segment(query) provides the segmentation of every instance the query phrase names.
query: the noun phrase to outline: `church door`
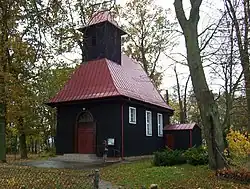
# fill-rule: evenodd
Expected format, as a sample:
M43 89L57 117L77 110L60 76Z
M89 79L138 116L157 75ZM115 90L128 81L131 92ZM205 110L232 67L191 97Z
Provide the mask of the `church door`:
M84 112L79 116L78 120L77 135L77 149L78 153L85 154L91 154L95 153L95 143L96 139L95 134L95 123L92 116L89 112Z

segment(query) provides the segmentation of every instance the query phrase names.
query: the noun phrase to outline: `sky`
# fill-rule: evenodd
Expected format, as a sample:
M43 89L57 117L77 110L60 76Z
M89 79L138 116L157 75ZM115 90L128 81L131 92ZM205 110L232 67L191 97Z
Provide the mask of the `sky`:
M179 81L180 79L183 85L184 85L189 74L189 70L187 66L182 66L184 65L177 64L172 60L168 58L165 56L161 56L161 63L163 66L164 71L164 75L163 82L161 86L161 89L165 90L169 90L170 93L173 93L173 86L176 85L176 81L173 69L173 64L177 66L177 70L179 73ZM203 2L201 6L200 15L200 19L198 27L198 29L200 32L204 30L208 25L212 23L217 22L220 16L219 9L223 9L223 1L221 0L203 0ZM178 53L186 54L185 44L183 36L180 36L179 41L179 45L176 46L173 50L171 54L171 56L175 58L177 60L183 60L183 57L176 55ZM164 8L169 9L170 9L171 13L170 18L168 19L177 21L175 17L174 4L173 6L174 0L155 0L155 3ZM219 91L216 81L209 81L209 72L208 68L205 72L207 76L208 81L210 84L210 88L211 88L216 91ZM188 14L190 9L190 5L188 0L184 0L183 3L184 9L187 17L189 16ZM126 0L117 0L117 3L123 5L126 3ZM191 83L190 81L190 85L191 87ZM181 30L180 27L179 30Z
M168 58L163 54L160 58L160 64L163 68L164 72L163 75L164 75L162 83L160 87L163 91L168 90L169 94L173 94L175 90L173 86L176 86L176 81L174 72L173 68L176 66L180 83L181 83L183 90L187 79L189 75L189 68L183 65L177 64L172 60ZM202 32L206 27L212 23L218 23L218 21L221 16L220 9L224 10L223 0L203 0L200 10L200 20L198 26L199 32ZM177 61L185 61L182 56L177 54L180 53L186 56L186 50L185 46L184 37L180 36L178 40L178 45L167 55L173 57ZM154 0L157 5L161 6L166 9L170 9L169 20L175 21L177 22L174 9L174 0ZM218 92L222 81L220 80L211 79L209 76L210 72L209 68L205 68L205 72L210 89L214 92ZM183 0L183 4L185 12L187 17L189 16L190 4L190 0ZM71 51L70 55L63 57L67 57L74 60L75 56L79 56L79 51L72 53ZM116 3L124 6L127 0L116 0ZM189 82L190 89L193 83ZM181 31L179 24L178 25L178 30Z

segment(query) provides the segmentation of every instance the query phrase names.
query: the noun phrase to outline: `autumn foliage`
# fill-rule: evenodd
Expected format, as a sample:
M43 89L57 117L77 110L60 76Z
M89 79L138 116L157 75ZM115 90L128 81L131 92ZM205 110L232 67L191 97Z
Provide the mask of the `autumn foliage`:
M229 165L231 167L220 170L217 172L217 176L221 178L240 181L246 183L250 183L250 171L248 165L249 167L248 157L250 154L250 142L247 133L242 133L238 131L235 131L231 129L227 135L228 149L225 151L230 153L226 155L228 155Z
M0 164L0 177L1 175L0 184L0 188L11 189L21 189L19 188L28 189L59 189L78 189L80 188L89 189L93 188L92 182L93 178L92 172L88 171L79 170L59 169L35 168L34 167L20 166L4 164Z
M230 157L233 159L236 159L247 158L250 153L250 142L246 132L245 134L244 134L238 131L235 131L231 129L228 134L227 137L228 145L228 149L230 153Z
M250 183L250 171L249 171L246 169L235 170L233 169L221 169L223 170L219 170L217 174L218 176L223 178L226 179L235 180L240 181L246 183Z

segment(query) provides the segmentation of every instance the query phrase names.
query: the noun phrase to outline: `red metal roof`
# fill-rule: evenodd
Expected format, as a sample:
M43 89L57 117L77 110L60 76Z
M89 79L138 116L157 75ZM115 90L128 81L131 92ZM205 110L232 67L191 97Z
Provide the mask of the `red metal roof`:
M80 31L87 27L95 25L100 23L107 22L111 23L112 24L118 28L122 33L122 35L127 33L118 25L118 24L114 18L114 15L109 11L102 11L98 12L94 14L93 15L90 19L88 25L84 26L83 28L79 29Z
M96 13L95 13L90 20L90 23L89 21L88 26L97 24L103 22L107 21L118 27L118 23L115 21L114 17L111 12L107 11L101 11Z
M71 77L62 89L56 96L51 99L49 103L54 103L71 101L89 99L113 96L119 95L119 94L113 83L105 58L100 60L92 61L86 64L81 64L79 68L73 73Z
M193 128L198 124L194 123L190 123L188 124L174 124L165 126L163 130L169 130L167 131L172 130L193 130Z
M69 80L57 95L50 100L48 104L81 100L101 98L115 96L124 96L168 109L173 110L164 100L155 87L139 63L130 58L125 55L122 55L122 61L121 65L106 59L103 59L90 61L86 64L83 64L74 72Z

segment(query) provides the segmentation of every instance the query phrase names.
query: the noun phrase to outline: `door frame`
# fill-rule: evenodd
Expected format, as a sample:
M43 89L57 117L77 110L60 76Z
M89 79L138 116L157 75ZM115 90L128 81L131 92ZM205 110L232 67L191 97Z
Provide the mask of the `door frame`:
M83 111L79 113L78 114L76 117L74 132L73 131L74 135L74 139L75 137L74 144L74 151L75 153L79 153L78 150L78 133L79 123L78 121L81 115L84 115L82 114L87 113L91 115L92 119L92 120L93 121L89 122L93 124L93 135L94 145L93 147L95 155L96 153L96 145L97 141L96 128L96 122L93 118L92 114L88 111Z

